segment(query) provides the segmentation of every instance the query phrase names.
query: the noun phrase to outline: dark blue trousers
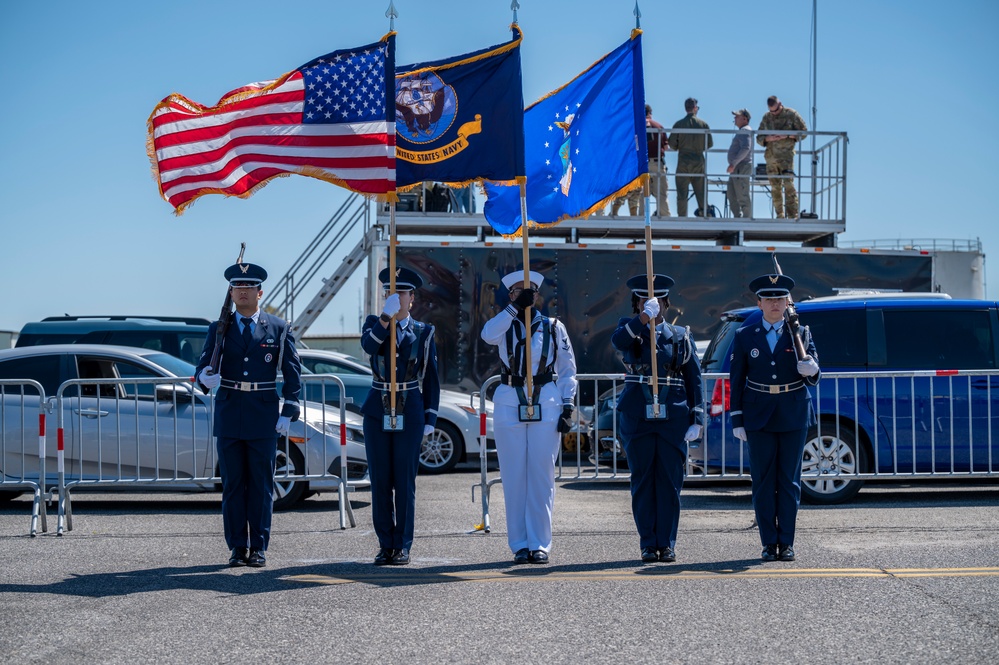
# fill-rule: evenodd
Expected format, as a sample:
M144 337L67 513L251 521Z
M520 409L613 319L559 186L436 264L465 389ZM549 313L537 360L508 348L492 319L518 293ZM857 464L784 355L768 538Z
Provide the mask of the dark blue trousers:
M398 432L386 432L382 430L382 421L381 417L364 416L364 432L370 482L373 526L379 541L379 548L396 549L410 549L414 538L416 490L416 479L423 434L423 421L411 420L407 416L405 430Z
M624 445L631 476L632 509L642 548L649 547L660 549L667 547L675 548L680 510L680 494L684 478L685 456L682 452L659 434L649 433L625 440Z
M259 550L266 550L269 543L273 506L273 479L275 471L277 440L276 434L273 438L247 440L217 437L217 448L223 489L222 506L225 539L229 548L246 547Z
M796 520L801 494L800 482L802 457L807 429L803 429L783 432L747 431L752 483L752 497L762 545L776 544L793 546Z

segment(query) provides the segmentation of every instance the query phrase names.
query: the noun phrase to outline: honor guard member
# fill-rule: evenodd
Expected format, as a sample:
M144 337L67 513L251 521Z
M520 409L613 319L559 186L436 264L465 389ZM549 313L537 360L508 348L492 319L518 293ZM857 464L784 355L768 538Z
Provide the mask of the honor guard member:
M689 329L665 323L663 315L669 306L669 291L675 280L663 274L653 275L653 294L648 293L648 276L644 274L628 279L627 286L631 289L634 317L622 318L611 339L613 347L621 352L628 372L617 406L620 422L620 433L631 472L632 510L640 538L641 560L646 563L675 561L675 547L688 442L700 438L704 420L701 371ZM649 323L656 320L656 370L658 395L653 394L651 345Z
M225 538L230 551L229 566L265 566L272 519L274 478L278 436L287 436L291 421L298 419L301 384L299 359L288 323L259 309L259 302L263 293L261 285L268 275L262 267L252 264L235 264L224 272L235 308L223 339L220 366L215 373L209 366L215 346L217 322L211 323L196 371L199 383L207 390L218 388L215 398L214 426L222 485L222 508ZM275 387L278 371L283 374L282 405Z
M540 273L530 271L528 284L524 283L522 269L503 277L502 282L509 292L511 303L484 325L480 336L485 342L497 346L502 367L502 383L493 395L494 411L493 421L504 495L509 544L516 563L548 564L552 538L552 516L555 488L555 465L560 443L560 432L569 432L577 386L574 353L564 325L556 319L543 316L536 308L538 290L544 279ZM524 309L532 307L531 348L532 392L529 409L526 391L526 367Z
M372 388L362 406L363 426L371 488L373 525L381 548L374 559L374 565L404 565L409 563L414 531L417 471L423 438L434 431L440 399L440 388L433 326L413 319L410 313L416 290L424 283L418 273L406 268L397 268L395 284L397 292L389 295L390 271L384 268L379 274L386 296L381 316L367 316L361 331L361 347L369 355L373 378ZM395 353L396 383L394 414L390 399L390 356ZM396 325L396 349L391 349L389 325Z
M758 323L745 326L737 331L733 342L730 373L731 385L731 415L734 437L748 442L753 502L765 561L793 561L796 517L800 501L800 483L802 459L807 429L815 421L808 387L816 385L821 377L815 347L807 327L801 327L802 340L806 355L799 359L796 354L789 324L785 324L784 314L789 305L789 294L794 285L792 278L772 273L754 279L748 288L756 294L763 317Z

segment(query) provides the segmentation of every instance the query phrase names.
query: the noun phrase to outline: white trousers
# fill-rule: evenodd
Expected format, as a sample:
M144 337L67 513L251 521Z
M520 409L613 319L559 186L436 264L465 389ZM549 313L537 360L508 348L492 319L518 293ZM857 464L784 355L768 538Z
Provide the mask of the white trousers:
M556 428L561 406L549 401L542 408L543 421L527 423L518 421L518 407L510 405L495 405L493 422L505 504L509 546L514 554L522 548L550 552L552 537L552 515L555 491L555 464L561 440Z

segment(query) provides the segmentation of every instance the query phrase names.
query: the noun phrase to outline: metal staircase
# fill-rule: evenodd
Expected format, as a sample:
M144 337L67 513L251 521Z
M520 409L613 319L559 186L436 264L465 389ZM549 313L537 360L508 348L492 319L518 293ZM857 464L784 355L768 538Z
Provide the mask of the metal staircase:
M343 203L291 267L272 289L262 306L291 322L291 331L298 340L315 321L366 257L374 230L370 225L370 206L368 201L360 195L352 194ZM330 276L322 279L321 287L302 312L296 316L294 310L295 302L309 286L314 286L314 279L347 238L360 224L363 229L362 237L343 259Z

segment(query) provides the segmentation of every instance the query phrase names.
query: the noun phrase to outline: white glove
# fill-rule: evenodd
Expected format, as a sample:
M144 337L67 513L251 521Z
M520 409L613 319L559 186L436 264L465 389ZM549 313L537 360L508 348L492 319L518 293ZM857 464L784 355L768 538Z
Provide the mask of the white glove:
M221 381L221 376L218 374L209 374L210 367L205 367L199 374L198 378L199 382L210 390L219 386Z
M684 436L684 442L690 442L700 438L702 430L702 426L699 424L694 424L689 427Z
M643 312L653 321L658 315L660 311L660 305L657 299L651 298L645 302Z
M387 297L383 307L383 314L389 317L393 316L400 311L400 299L398 293L393 293Z
M276 431L279 435L284 436L288 436L291 421L289 416L279 416L276 425Z
M747 441L747 436L746 431L744 427L735 427L733 430L733 436L737 439L741 441Z
M805 359L801 360L797 363L797 370L800 375L804 377L812 377L819 373L819 367L816 361L810 356L806 356Z
M435 430L435 426L427 424L425 424L423 430L423 436L425 437L431 435Z

